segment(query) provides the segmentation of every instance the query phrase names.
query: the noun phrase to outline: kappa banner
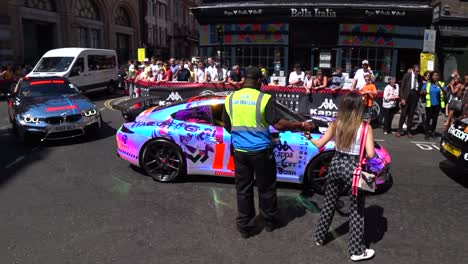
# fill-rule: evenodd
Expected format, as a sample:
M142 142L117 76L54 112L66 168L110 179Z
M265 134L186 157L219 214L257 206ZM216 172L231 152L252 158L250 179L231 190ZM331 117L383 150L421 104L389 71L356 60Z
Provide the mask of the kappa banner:
M301 114L309 116L318 116L337 117L339 102L343 95L347 94L351 91L339 91L325 90L309 94L305 94L302 89L283 87L262 86L262 91L271 95L277 101L292 110ZM148 96L156 96L161 99L161 105L187 99L199 95L226 95L238 89L227 85L220 87L214 85L196 84L184 85L180 83L174 84L166 83L167 86L154 86L146 87ZM371 120L381 120L382 91L374 99L374 103L371 112Z

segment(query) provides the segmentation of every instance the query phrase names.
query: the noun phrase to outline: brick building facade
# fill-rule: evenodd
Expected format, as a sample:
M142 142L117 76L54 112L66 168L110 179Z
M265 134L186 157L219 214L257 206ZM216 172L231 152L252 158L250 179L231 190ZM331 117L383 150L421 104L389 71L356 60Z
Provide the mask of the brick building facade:
M460 74L468 74L468 0L437 0L432 2L433 6L433 26L437 31L436 50L438 61L438 67L447 81L450 76L450 74L453 69L458 69Z
M138 1L129 0L7 0L7 4L0 11L0 65L8 63L29 63L34 64L42 55L46 51L54 48L65 47L78 47L105 48L115 49L118 53L119 59L123 61L136 56L136 48L139 43L140 36L138 15L139 11Z

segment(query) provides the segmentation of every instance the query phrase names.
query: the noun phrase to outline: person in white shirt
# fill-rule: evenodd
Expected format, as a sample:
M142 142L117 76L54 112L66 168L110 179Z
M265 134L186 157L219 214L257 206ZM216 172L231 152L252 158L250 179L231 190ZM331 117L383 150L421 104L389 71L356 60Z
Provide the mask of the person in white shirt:
M159 71L159 66L158 66L154 57L152 57L151 60L150 66L153 76L157 76L157 75Z
M221 64L218 61L215 65L215 71L210 73L209 72L210 76L211 82L216 83L223 83L227 82L227 73L226 69L222 68Z
M313 86L313 82L312 73L311 71L306 71L305 74L304 85L303 85L306 90L305 94L310 94L310 92Z
M399 87L396 83L394 77L389 77L389 84L384 88L383 101L383 105L384 124L383 129L385 135L391 133L391 126L393 119L394 115L398 112L399 91Z
M199 61L201 62L198 62L198 66L195 73L195 82L202 83L206 82L206 76L205 71L206 73L205 64L203 61Z
M207 60L208 64L208 66L205 71L206 76L205 77L205 81L210 81L211 76L215 76L217 71L216 68L215 64L216 64L215 60L213 58L209 57Z
M369 65L369 64L368 60L363 60L362 63L362 68L357 70L354 76L352 84L352 90L356 89L361 90L364 85L365 87L366 83L366 82L364 78L366 75L370 75L372 83L374 80L375 82L375 77Z
M290 73L288 81L289 85L296 86L304 86L305 74L301 69L301 68L300 64L295 64L294 69L294 71Z

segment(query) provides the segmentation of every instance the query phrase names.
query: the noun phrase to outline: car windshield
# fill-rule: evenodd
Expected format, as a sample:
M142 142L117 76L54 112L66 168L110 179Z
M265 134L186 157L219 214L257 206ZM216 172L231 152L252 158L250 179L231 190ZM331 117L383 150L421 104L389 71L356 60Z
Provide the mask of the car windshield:
M37 97L54 96L64 94L77 94L78 92L77 88L74 85L63 79L43 79L41 80L37 80L23 81L19 92L21 97Z
M34 71L37 72L64 72L68 70L71 65L73 61L74 57L43 57Z

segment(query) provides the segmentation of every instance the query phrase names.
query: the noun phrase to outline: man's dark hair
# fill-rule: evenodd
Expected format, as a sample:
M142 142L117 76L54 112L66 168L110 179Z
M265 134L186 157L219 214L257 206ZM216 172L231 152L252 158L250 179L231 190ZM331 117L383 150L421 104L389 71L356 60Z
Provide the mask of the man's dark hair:
M414 64L413 67L413 69L420 69L420 66L418 64Z
M248 79L255 81L256 81L261 78L262 78L262 74L260 69L256 67L250 66L252 67L248 67L245 72L245 78Z

